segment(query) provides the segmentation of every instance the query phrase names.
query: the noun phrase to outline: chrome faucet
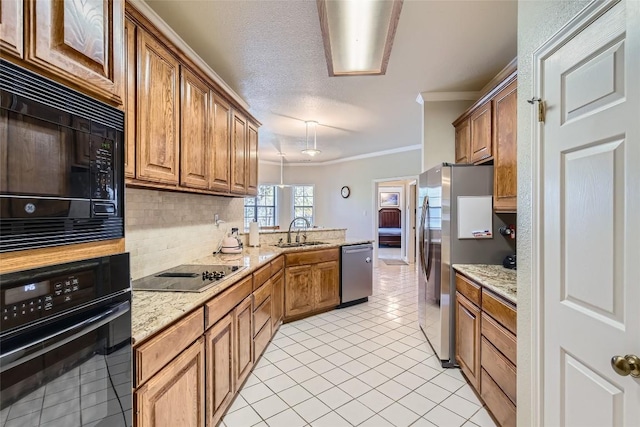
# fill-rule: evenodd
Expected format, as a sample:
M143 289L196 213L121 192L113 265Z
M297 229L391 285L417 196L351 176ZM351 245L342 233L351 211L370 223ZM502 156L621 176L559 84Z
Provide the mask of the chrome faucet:
M296 220L300 219L305 221L306 225L306 228L310 228L311 226L310 222L305 218L303 217L296 217L291 221L287 234L287 243L291 243L291 229ZM299 234L296 239L298 243L299 239ZM298 235L299 233L299 228L298 230Z

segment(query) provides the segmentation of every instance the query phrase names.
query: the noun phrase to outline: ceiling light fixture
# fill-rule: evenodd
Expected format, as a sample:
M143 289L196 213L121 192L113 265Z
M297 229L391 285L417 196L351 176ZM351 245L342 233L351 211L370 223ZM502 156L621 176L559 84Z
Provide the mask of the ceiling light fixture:
M282 189L288 187L290 187L290 185L286 184L283 183L283 160L285 155L281 152L277 154L280 156L280 184L277 186Z
M306 148L300 152L302 153L313 157L321 153L321 151L317 149L317 134L316 129L319 122L313 121L305 121L306 129ZM313 127L313 148L309 148L309 127Z
M392 46L402 7L403 0L382 1L378 0L317 0L317 4L329 76L370 75L384 75L388 64Z

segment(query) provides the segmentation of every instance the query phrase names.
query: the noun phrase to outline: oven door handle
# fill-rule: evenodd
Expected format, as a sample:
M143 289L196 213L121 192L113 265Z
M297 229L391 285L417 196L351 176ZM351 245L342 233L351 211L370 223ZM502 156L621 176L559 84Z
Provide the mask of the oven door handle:
M7 352L0 355L0 372L3 372L53 350L95 330L123 315L130 311L130 301L125 301L97 315L50 335L38 339L25 345ZM40 348L43 344L52 340L56 340L54 343Z

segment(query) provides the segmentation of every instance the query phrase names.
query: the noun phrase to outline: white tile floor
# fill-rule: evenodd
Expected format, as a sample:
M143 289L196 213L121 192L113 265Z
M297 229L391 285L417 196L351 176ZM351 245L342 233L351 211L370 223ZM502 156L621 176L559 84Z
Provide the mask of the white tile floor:
M415 266L390 266L380 263L374 270L374 294L367 303L326 313L288 324L282 325L224 418L221 425L228 427L267 426L276 427L316 426L320 427L361 426L381 427L386 426L495 427L494 423L458 370L441 368L417 324L417 279Z

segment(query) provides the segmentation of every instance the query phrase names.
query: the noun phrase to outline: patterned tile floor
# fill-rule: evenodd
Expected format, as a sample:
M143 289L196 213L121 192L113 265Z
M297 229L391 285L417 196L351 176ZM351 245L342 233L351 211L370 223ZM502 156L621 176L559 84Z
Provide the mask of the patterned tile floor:
M282 325L221 423L225 427L270 426L284 427L313 426L323 427L358 426L382 427L386 426L495 427L494 423L458 370L441 368L417 324L417 277L415 266L390 266L380 263L374 270L374 293L367 303L314 316L303 320Z

